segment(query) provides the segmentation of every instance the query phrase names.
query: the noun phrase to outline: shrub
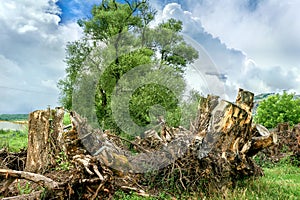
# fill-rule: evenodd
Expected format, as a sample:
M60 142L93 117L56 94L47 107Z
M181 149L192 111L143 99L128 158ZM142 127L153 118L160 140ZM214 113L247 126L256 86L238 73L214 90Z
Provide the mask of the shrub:
M278 123L289 122L289 124L293 126L294 125L300 122L300 99L295 99L295 95L284 92L282 95L278 94L270 96L266 99L259 103L259 104L256 115L255 114L254 120L255 122L263 125L268 128L272 128L276 127Z

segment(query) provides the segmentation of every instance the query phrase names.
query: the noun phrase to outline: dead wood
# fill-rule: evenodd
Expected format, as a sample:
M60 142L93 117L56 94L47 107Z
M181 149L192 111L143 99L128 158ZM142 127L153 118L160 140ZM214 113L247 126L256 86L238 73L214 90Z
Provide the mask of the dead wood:
M24 170L26 162L26 157L27 153L26 149L22 149L18 152L9 152L8 149L5 148L0 151L0 168L5 168L17 170Z
M267 148L260 149L260 150L257 156L260 161L266 163L272 163L274 164L278 162L282 159L287 157L288 155L290 158L292 163L299 165L300 157L300 124L295 125L292 129L288 123L281 123L283 124L278 124L277 128L273 129L271 133L275 136L277 141L276 144L271 146ZM260 145L259 141L257 142L258 146ZM270 142L270 138L268 141Z
M0 175L5 177L6 178L12 177L17 178L22 178L27 180L32 181L48 188L53 190L54 189L58 188L60 185L64 185L62 183L58 183L49 178L42 175L29 172L12 170L6 169L0 169Z
M3 184L2 188L0 190L0 194L2 194L7 191L7 190L11 184L15 181L15 178L7 178L7 179Z
M223 190L235 184L240 177L258 176L262 174L261 168L254 163L252 156L277 143L277 134L269 131L262 126L252 124L253 93L240 89L235 103L222 100L215 96L209 96L200 100L197 114L197 118L192 122L189 131L182 127L169 127L164 123L144 133L143 137L138 137L133 141L115 135L111 132L92 128L87 121L75 112L71 112L72 127L64 128L62 122L64 112L62 108L58 108L54 111L49 110L43 111L36 111L30 114L29 127L29 142L28 146L26 168L29 172L7 169L0 169L0 175L6 178L21 178L35 182L47 188L50 196L63 199L84 199L109 198L116 190L133 191L142 196L154 196L157 191L168 188L179 191L204 189L213 191L218 190ZM132 145L137 153L133 154L124 143ZM149 185L154 187L153 191L149 190ZM49 172L50 168L57 169ZM59 162L55 161L59 157Z
M41 199L41 197L42 191L36 191L34 192L33 192L29 194L25 194L17 196L2 198L2 200L36 200Z
M64 114L64 110L61 108L57 108L54 110L40 110L30 113L29 118L28 146L27 153L26 168L25 166L26 171L41 173L45 172L50 167L56 164L55 160L59 153L60 152L65 149L63 145L62 137L63 131L63 126L62 121Z

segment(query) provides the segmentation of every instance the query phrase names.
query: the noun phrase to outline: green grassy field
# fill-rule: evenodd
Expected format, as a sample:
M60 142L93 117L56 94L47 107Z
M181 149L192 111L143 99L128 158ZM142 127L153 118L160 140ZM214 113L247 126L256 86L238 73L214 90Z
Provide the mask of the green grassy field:
M27 147L28 139L28 134L27 130L21 131L2 130L0 130L0 149L5 147L8 148L9 151L13 152L17 152L21 149Z

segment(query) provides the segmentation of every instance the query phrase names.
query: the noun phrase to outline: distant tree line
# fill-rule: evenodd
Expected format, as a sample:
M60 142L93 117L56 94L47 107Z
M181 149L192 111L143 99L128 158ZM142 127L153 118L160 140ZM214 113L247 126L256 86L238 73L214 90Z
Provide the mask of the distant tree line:
M0 114L0 120L7 121L19 121L28 120L28 114Z

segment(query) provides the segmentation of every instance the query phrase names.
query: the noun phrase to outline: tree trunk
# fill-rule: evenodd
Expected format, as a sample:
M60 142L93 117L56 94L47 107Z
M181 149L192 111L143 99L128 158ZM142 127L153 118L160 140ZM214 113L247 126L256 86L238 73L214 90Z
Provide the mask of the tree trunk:
M29 118L28 142L27 157L26 162L25 171L38 173L42 173L46 171L49 167L55 165L55 157L62 149L62 135L63 131L62 121L64 114L63 108L58 108L55 110L40 110L30 113Z

